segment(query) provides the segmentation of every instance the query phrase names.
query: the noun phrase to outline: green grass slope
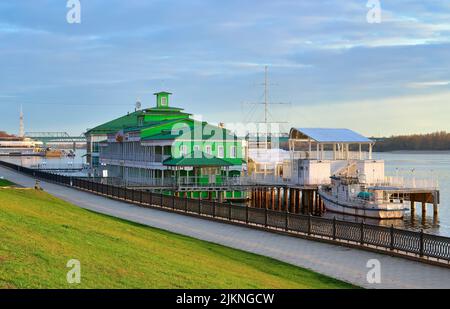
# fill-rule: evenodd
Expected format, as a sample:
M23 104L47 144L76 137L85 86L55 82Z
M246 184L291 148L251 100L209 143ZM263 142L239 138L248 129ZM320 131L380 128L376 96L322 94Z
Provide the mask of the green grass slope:
M351 288L351 285L284 263L268 258L129 222L81 209L45 193L29 189L16 189L2 188L0 192L0 288ZM78 259L81 264L81 284L67 284L66 275L69 270L65 264L71 259Z
M0 187L6 187L15 185L15 184L5 179L1 179L0 177Z

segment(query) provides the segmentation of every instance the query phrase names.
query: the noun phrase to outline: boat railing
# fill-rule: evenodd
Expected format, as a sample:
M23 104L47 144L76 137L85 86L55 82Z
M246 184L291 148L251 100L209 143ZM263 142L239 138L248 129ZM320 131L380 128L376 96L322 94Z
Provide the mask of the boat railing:
M339 152L333 153L333 151L325 151L322 153L321 151L317 152L317 150L297 150L291 152L291 159L316 160L367 160L371 159L369 152L350 151L347 153L341 153Z
M405 189L426 189L437 190L439 187L439 183L437 179L412 177L387 176L383 179L374 181L374 182L367 184L375 187L388 187L390 188L395 187Z

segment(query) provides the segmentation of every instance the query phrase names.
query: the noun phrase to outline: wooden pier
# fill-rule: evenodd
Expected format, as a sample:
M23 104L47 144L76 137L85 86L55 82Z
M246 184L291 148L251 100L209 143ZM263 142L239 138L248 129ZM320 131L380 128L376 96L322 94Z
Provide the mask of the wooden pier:
M323 201L318 193L318 186L290 186L268 185L258 186L250 188L250 207L259 208L291 213L296 214L309 214L319 216L323 215L326 210ZM396 197L405 201L410 201L411 213L411 219L416 220L416 208L417 204L421 205L421 214L422 221L426 221L427 211L427 206L432 204L433 210L433 220L437 222L439 213L440 195L438 190L410 189L397 189Z
M260 186L251 188L251 207L274 210L296 214L308 214L320 216L325 212L324 204L318 193L318 188L313 186L309 187L291 186Z
M405 189L398 193L398 197L410 202L411 220L416 220L417 208L416 208L418 203L421 207L421 215L422 221L425 221L427 216L427 206L432 204L433 212L433 220L437 221L439 216L440 194L440 190L432 190L410 189Z

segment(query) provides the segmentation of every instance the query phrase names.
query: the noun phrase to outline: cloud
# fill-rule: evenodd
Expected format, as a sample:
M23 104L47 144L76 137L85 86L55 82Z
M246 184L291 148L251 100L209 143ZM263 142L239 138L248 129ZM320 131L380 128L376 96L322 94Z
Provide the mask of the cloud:
M423 88L441 86L446 86L450 85L450 80L444 80L440 81L434 81L420 82L416 82L408 84L408 87L415 88Z
M330 104L312 105L304 106L295 108L290 115L303 115L300 119L290 116L289 121L296 126L327 127L343 127L356 130L368 136L389 136L393 134L405 134L431 132L440 131L450 131L450 125L448 121L448 116L450 113L450 104L446 103L450 101L450 92L445 92L416 96L418 95L409 96L391 97L375 100L365 100L346 102L331 102Z
M5 23L0 23L0 34L12 35L25 34L39 35L43 34L47 34L50 32L41 29L37 29L26 27L21 26L13 24Z
M37 103L32 116L40 119L35 125L46 125L49 117L55 119L54 126L75 125L87 121L85 115L89 114L92 125L123 113L122 106L128 102L132 105L138 95L145 94L143 104L154 103L150 94L161 87L171 89L180 100L180 106L222 121L229 109L236 118L242 103L261 100L262 88L254 85L261 83L265 65L269 65L270 81L276 84L269 92L272 101L291 102L307 110L314 106L322 117L329 117L330 108L342 106L333 113L334 117L349 117L359 111L339 102L383 102L389 98L423 96L436 89L446 89L450 67L450 5L441 0L430 3L418 0L382 1L383 19L382 24L367 24L367 1L353 0L346 1L330 0L325 1L269 0L238 1L177 0L129 1L111 0L83 1L81 25L68 25L65 18L68 9L57 0L16 1L4 0L0 2L0 65L2 72L0 76L0 114L4 114L10 104L40 102L57 105L45 116ZM73 106L81 103L91 108L73 109L71 124L67 123L64 103ZM413 106L408 111L421 107L421 101L411 100ZM104 104L112 105L105 114ZM422 120L414 124L419 129ZM4 97L12 93L16 97Z

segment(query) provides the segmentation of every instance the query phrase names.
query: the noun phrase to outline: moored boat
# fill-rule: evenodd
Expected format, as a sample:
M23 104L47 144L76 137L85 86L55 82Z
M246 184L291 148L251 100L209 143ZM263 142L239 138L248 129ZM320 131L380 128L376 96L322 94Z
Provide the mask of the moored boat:
M46 158L47 157L50 157L55 158L53 157L59 158L63 156L63 154L62 150L56 149L52 149L48 148L45 153Z
M336 176L332 176L330 185L321 186L318 192L323 201L325 206L328 211L343 214L362 217L381 219L403 219L404 213L407 209L403 201L393 188L381 186L367 186L356 177Z
M30 156L39 155L38 148L42 143L28 138L13 136L15 135L10 135L0 131L0 156Z

